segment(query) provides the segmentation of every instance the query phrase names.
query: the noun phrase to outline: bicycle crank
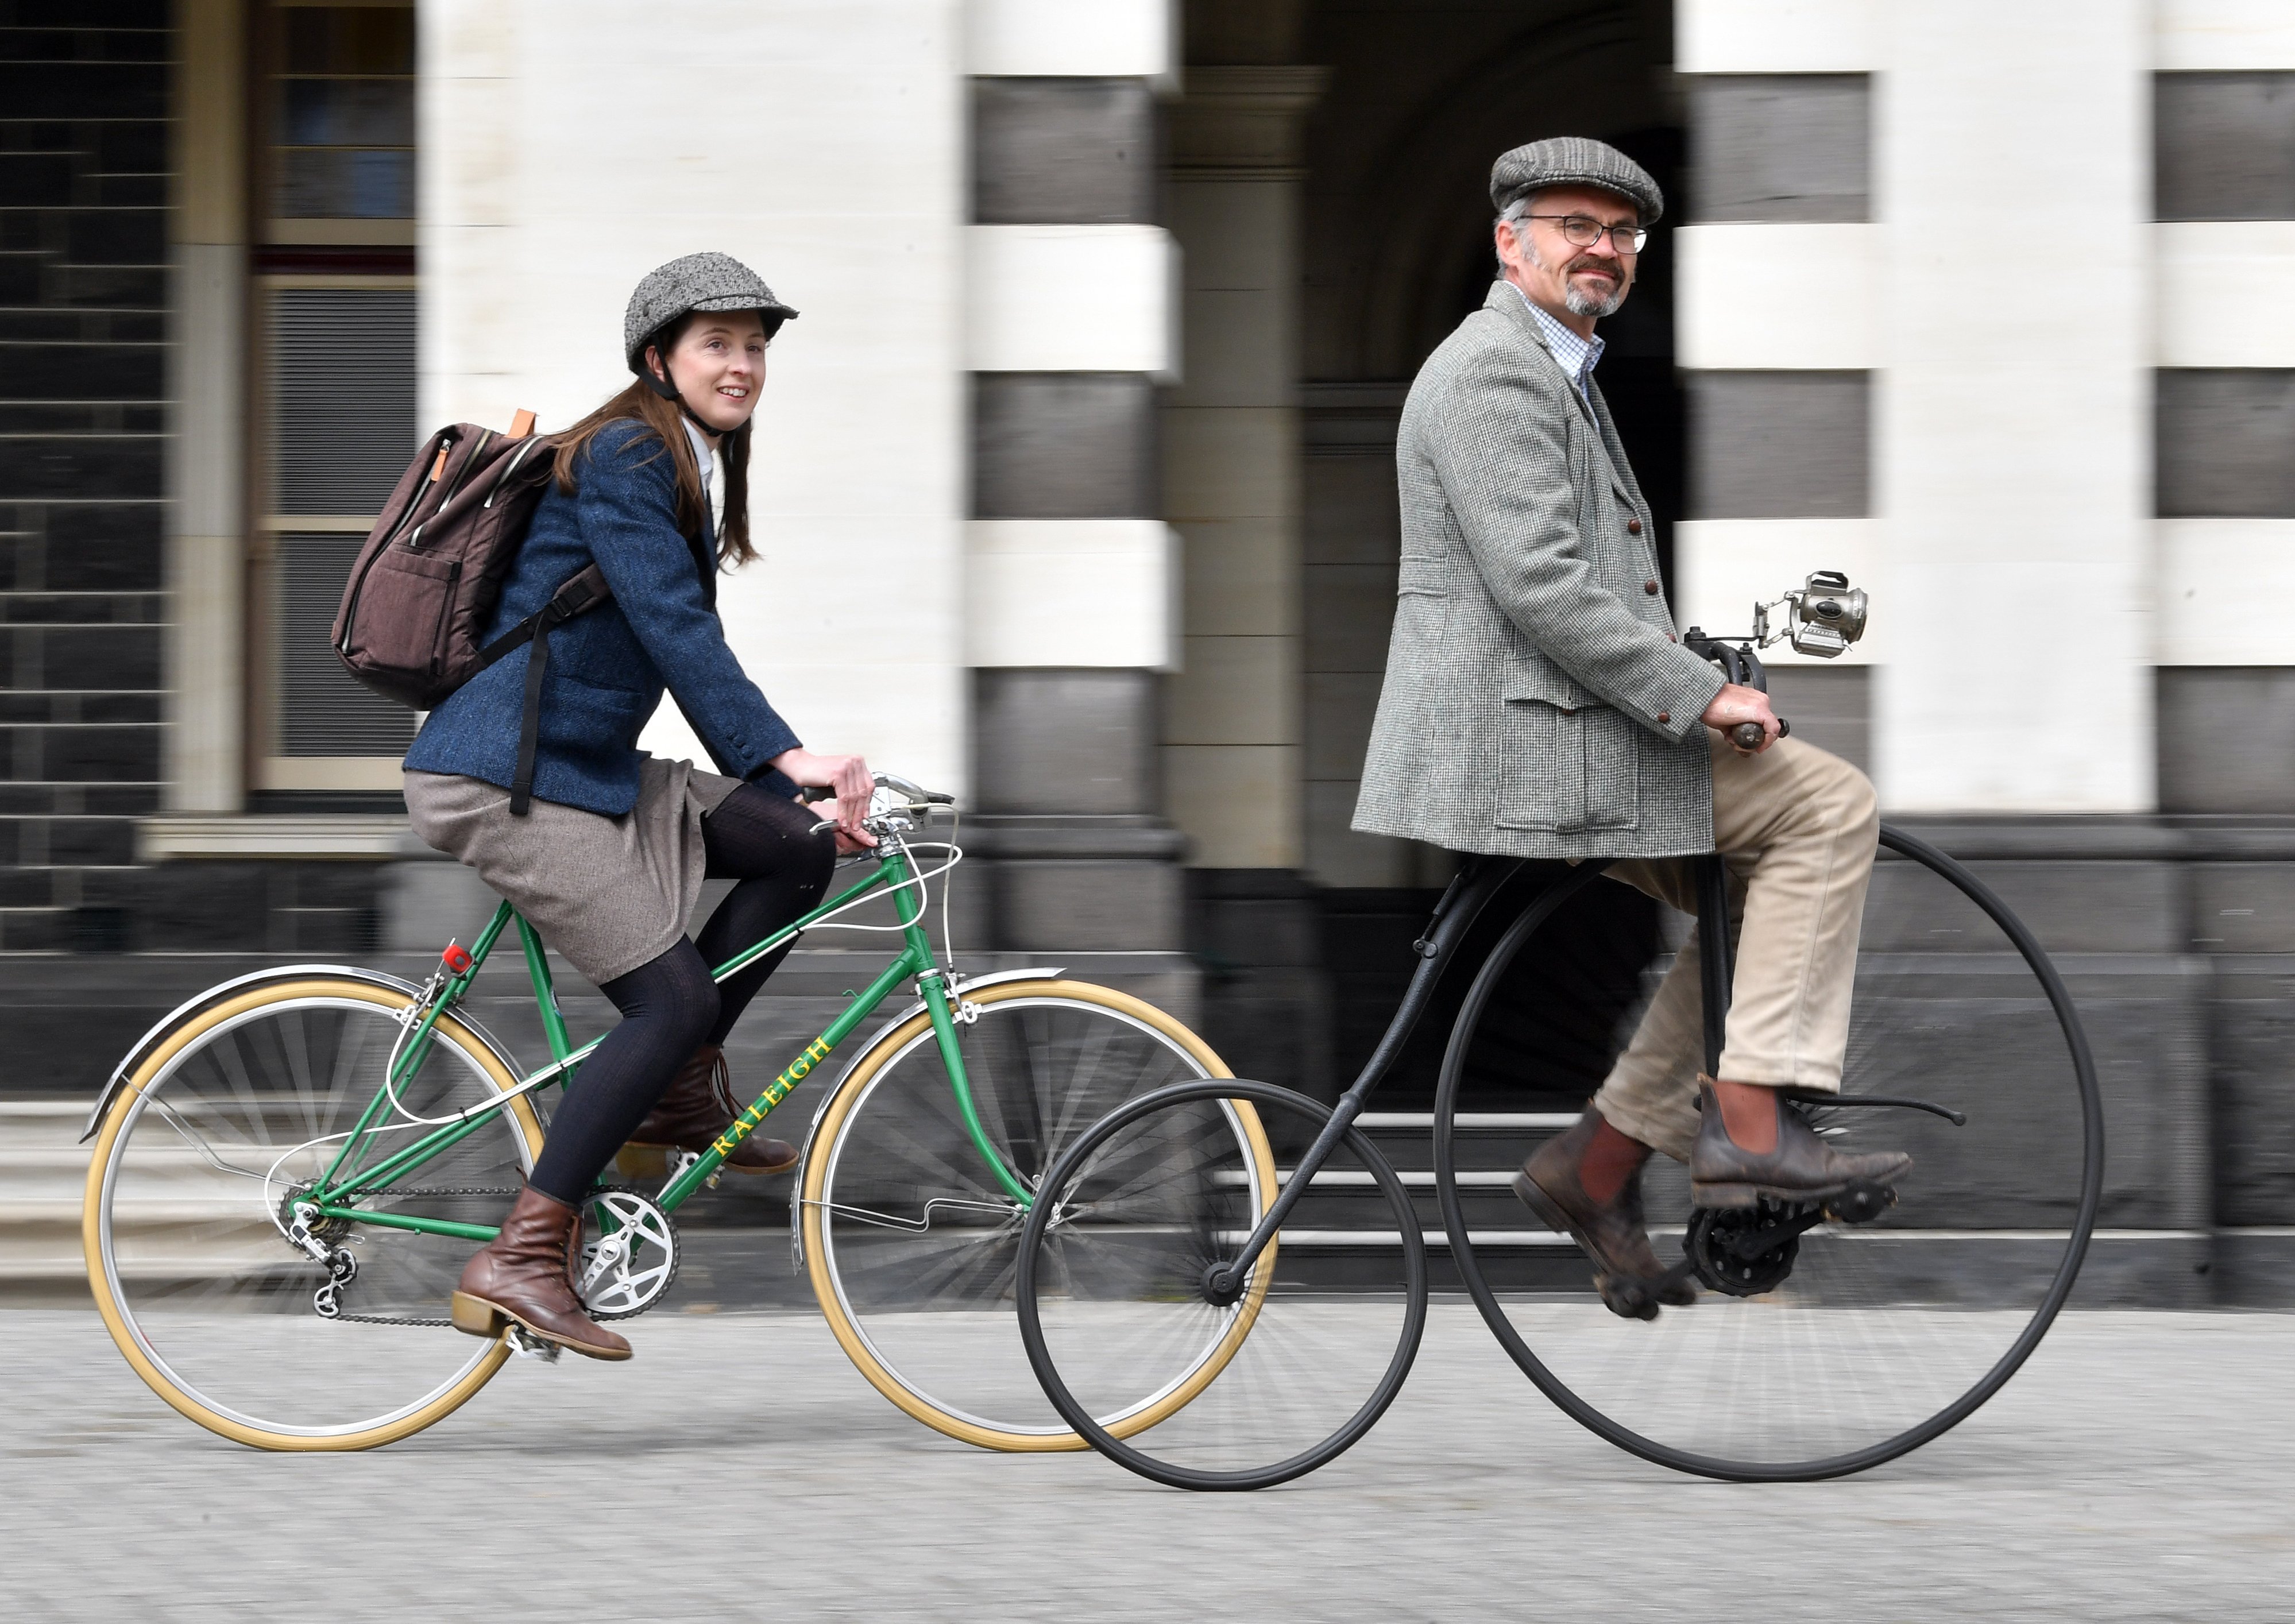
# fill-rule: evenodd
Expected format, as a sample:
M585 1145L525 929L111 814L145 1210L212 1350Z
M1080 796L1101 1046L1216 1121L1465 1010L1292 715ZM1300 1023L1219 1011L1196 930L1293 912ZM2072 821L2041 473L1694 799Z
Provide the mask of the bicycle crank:
M646 1311L658 1301L674 1280L682 1257L676 1231L668 1215L649 1198L624 1188L598 1193L589 1204L577 1293L592 1318L601 1321L628 1318Z
M1894 1187L1861 1181L1816 1203L1789 1204L1765 1199L1747 1209L1697 1209L1683 1241L1686 1261L1700 1280L1716 1291L1736 1296L1753 1296L1775 1289L1791 1274L1801 1235L1826 1220L1854 1225L1873 1221L1898 1202Z
M1744 1209L1697 1209L1684 1236L1684 1250L1699 1279L1710 1288L1727 1295L1749 1298L1776 1289L1791 1273L1802 1232L1823 1220L1820 1207L1790 1205L1766 1200Z

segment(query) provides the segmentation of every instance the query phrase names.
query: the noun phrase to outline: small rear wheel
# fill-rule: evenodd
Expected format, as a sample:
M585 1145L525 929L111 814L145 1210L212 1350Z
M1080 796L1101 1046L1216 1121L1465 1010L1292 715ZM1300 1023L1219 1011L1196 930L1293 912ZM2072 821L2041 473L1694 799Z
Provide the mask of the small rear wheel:
M1021 1237L1019 1329L1039 1381L1063 1417L1103 1454L1150 1480L1190 1489L1251 1489L1285 1482L1330 1462L1368 1432L1402 1386L1424 1332L1427 1292L1424 1244L1411 1199L1385 1160L1361 1132L1350 1128L1315 1176L1314 1187L1243 1276L1233 1271L1245 1241L1330 1117L1330 1107L1275 1085L1229 1080L1174 1086L1123 1106L1085 1131L1047 1178ZM1277 1161L1264 1167L1239 1150L1229 1123L1246 1109L1263 1123ZM1351 1194L1318 1214L1318 1192ZM1227 1349L1215 1368L1200 1355L1205 1346Z

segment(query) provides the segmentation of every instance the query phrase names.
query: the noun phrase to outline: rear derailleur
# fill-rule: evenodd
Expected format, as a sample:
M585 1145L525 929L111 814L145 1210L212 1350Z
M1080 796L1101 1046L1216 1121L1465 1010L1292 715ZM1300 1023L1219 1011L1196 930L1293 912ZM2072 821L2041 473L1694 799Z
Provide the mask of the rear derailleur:
M343 1238L342 1227L322 1219L315 1206L304 1199L300 1187L282 1200L282 1236L289 1245L326 1270L329 1278L313 1293L313 1310L320 1318L331 1320L342 1318L341 1293L358 1277L358 1261L347 1247L337 1243Z

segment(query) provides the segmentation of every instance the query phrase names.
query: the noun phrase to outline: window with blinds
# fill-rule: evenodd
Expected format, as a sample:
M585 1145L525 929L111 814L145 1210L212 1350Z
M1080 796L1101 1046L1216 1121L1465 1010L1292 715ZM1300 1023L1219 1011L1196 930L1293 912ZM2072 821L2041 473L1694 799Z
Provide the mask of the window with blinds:
M331 625L355 555L415 447L415 290L410 286L311 286L281 276L265 289L270 494L266 520L274 632L274 759L265 788L301 789L391 788L396 780L347 761L334 772L285 767L283 762L380 756L392 771L413 735L413 714L364 690L343 671L330 648Z
M259 513L252 607L251 732L255 788L271 792L392 791L418 718L363 689L343 672L331 648L331 625L352 561L416 445L416 285L413 273L415 12L412 5L274 0L260 10L256 48L262 83L252 374L259 401L254 479Z

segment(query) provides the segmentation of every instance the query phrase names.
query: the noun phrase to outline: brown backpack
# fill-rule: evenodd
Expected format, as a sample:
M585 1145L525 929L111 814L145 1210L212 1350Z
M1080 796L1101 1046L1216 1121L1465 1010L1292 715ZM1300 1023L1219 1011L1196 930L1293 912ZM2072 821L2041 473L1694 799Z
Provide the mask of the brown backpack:
M535 645L527 678L520 744L510 810L520 816L528 810L549 630L611 597L595 563L561 584L545 607L484 646L478 642L553 471L555 446L548 437L533 436L534 413L520 410L506 435L469 424L455 424L431 437L402 477L353 565L332 632L333 648L350 675L381 696L418 709L431 709L480 671L531 641Z

